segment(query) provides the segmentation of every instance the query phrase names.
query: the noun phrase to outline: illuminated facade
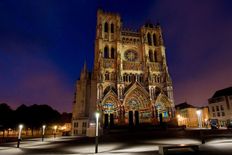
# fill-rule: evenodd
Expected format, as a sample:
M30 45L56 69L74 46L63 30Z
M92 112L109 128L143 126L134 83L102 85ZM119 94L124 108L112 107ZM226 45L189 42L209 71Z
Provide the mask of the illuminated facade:
M81 73L80 80L77 81L74 105L73 108L73 134L84 134L88 123L94 119L94 112L99 111L101 114L100 118L102 127L107 127L115 125L125 125L123 124L137 125L141 123L150 123L154 124L159 122L160 120L168 122L174 118L175 106L174 107L172 80L169 74L166 59L165 48L162 35L162 31L160 25L146 24L136 31L123 28L120 16L117 14L103 12L102 10L98 10L97 15L96 37L95 41L94 64L93 71L89 73L85 64Z
M180 126L185 125L188 129L188 127L192 128L201 127L208 127L209 123L209 116L208 107L203 107L199 108L189 104L185 102L180 104L179 104L175 106L176 110L176 115L179 127Z

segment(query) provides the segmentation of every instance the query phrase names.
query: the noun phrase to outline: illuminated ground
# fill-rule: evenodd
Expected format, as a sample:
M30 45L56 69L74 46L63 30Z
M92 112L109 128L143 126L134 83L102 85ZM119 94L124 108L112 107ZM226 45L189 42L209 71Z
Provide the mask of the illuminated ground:
M232 138L228 137L212 139L208 139L205 144L201 144L201 140L194 139L190 138L161 138L162 135L160 134L155 137L152 133L150 137L149 134L144 134L144 138L141 133L137 138L137 133L132 134L128 133L129 135L125 134L120 137L117 137L121 134L115 134L106 136L99 139L99 154L135 154L139 155L146 154L158 154L158 145L163 144L200 144L200 151L197 153L187 149L177 150L173 150L169 151L169 154L221 154L231 154L232 150ZM16 143L7 143L0 145L0 155L23 155L28 154L32 155L45 154L94 154L95 150L94 139L85 138L81 137L59 137L55 138L46 138L43 143L39 138L35 139L25 140L21 142L20 148L16 148ZM173 132L173 134L178 134L178 132ZM114 138L108 138L112 136Z

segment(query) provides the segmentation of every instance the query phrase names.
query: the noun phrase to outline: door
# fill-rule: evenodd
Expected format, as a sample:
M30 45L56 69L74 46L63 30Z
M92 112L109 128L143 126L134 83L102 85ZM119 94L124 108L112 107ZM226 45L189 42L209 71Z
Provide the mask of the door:
M104 114L104 128L108 128L108 114Z
M137 111L135 111L135 125L138 126L139 126L139 112Z
M110 114L110 127L112 128L114 125L114 115L112 114Z
M129 127L133 127L134 123L133 125L133 111L129 111Z

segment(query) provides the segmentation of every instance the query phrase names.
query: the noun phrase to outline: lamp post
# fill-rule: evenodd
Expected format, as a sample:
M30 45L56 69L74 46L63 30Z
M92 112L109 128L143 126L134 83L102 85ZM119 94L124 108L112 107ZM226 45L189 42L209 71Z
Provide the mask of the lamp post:
M96 131L95 144L95 153L98 153L98 123L99 117L99 113L98 112L94 115L96 115Z
M198 124L199 128L202 128L202 117L201 119L202 111L200 110L198 110L196 111L198 119Z
M24 125L20 124L19 127L18 139L17 144L17 148L19 148L21 139L21 135L23 126Z
M56 134L57 126L55 124L54 129L54 138L56 138Z
M42 141L44 141L44 138L46 125L43 125L42 128Z

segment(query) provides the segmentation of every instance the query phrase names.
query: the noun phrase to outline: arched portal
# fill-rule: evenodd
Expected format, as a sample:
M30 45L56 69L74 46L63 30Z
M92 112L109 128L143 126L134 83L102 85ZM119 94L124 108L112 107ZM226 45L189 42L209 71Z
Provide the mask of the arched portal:
M119 109L116 96L113 92L112 90L108 93L107 93L102 102L102 106L103 124L105 128L112 127L113 127L115 123L117 124L119 120Z
M127 92L125 96L125 99L123 104L125 109L125 115L124 113L125 118L125 122L131 125L137 125L140 123L146 123L144 122L150 123L151 121L151 116L152 112L151 105L149 98L149 95L147 91L141 87L136 82Z
M161 93L157 98L156 102L155 103L156 117L160 122L165 121L169 121L171 119L172 115L172 110L171 112L172 107L171 106L171 102L167 96Z

